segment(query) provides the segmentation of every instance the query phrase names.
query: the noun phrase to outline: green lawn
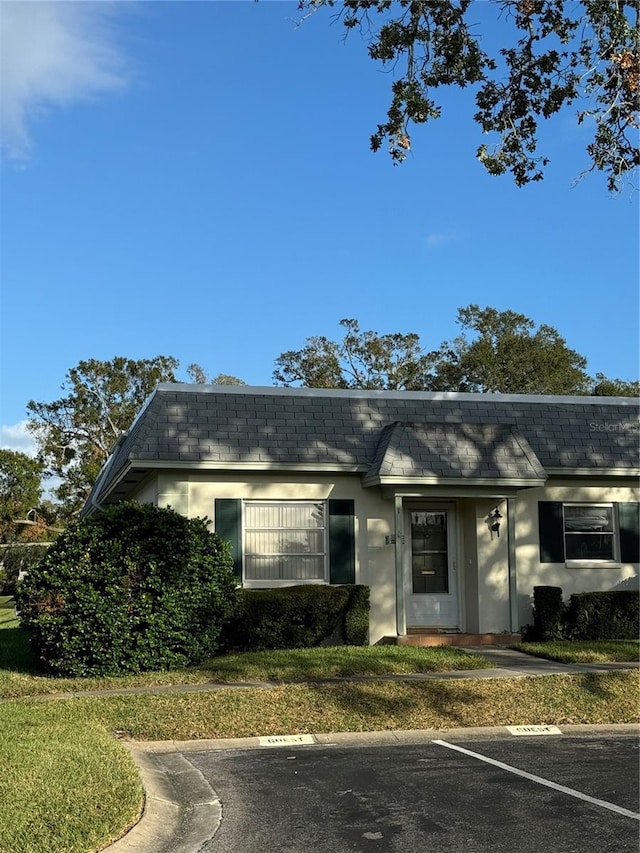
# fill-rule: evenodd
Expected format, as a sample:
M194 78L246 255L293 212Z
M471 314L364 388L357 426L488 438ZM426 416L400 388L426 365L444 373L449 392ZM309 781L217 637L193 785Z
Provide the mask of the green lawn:
M406 647L332 648L222 656L190 670L108 679L54 679L35 674L33 660L14 617L11 600L0 599L0 698L0 799L3 815L0 825L0 853L94 853L124 832L139 817L142 800L140 783L131 759L113 734L140 740L215 738L274 734L397 729L430 729L536 723L613 723L638 721L639 672L552 676L531 679L323 682L299 683L333 676L423 672L476 668L490 665L483 658L458 649ZM270 680L282 683L266 689L223 686L215 691L67 697L62 691L131 686L240 681Z
M0 596L0 698L16 698L70 692L165 685L196 684L211 682L260 681L270 680L291 682L354 675L371 675L474 670L492 666L484 658L460 649L448 647L423 648L410 646L336 647L250 653L218 657L188 669L156 673L145 673L108 678L52 678L37 674L35 661L29 651L25 633L14 616L13 599Z
M638 661L640 654L640 640L581 641L572 640L541 643L522 643L512 647L531 655L569 664Z
M85 718L82 708L68 703L22 701L0 703L0 799L2 815L0 822L0 853L92 853L117 838L140 817L143 800L143 793L137 770L128 752L115 740L106 726L98 720Z

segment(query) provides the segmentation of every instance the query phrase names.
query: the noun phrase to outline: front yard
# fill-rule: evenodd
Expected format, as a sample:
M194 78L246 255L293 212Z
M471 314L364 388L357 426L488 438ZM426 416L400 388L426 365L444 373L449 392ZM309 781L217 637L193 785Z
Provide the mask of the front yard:
M339 675L404 674L490 666L483 658L457 649L408 647L332 648L227 656L189 670L112 679L51 679L35 674L22 632L14 621L11 602L0 598L0 727L0 800L3 804L3 819L0 823L0 853L94 853L122 834L140 815L142 793L136 770L117 737L146 740L237 737L258 735L396 729L423 729L520 724L617 723L638 721L638 672L579 674L527 679L319 682L304 681ZM227 682L228 686L196 692L153 693L153 687L162 684L198 684L212 681ZM112 695L104 690L131 686L150 688L150 692L134 695ZM233 682L268 680L282 682L269 688L231 686ZM99 690L105 695L81 695L86 689Z

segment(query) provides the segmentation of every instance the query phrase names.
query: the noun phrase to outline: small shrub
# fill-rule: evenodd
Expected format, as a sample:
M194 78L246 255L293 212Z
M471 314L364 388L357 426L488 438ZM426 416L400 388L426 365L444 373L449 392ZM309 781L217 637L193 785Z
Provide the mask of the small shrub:
M206 519L188 519L171 510L135 503L120 503L68 527L58 538L38 565L30 570L17 592L22 625L28 630L32 646L43 668L52 674L75 676L102 675L175 668L197 662L218 652L223 625L233 615L236 604L236 584L228 545L208 530Z
M534 635L536 640L546 642L564 638L566 608L563 601L562 591L561 587L547 586L535 586L534 591L534 602L533 606L534 624Z
M568 611L568 633L571 639L584 640L637 639L640 634L640 593L636 590L590 592L570 595Z

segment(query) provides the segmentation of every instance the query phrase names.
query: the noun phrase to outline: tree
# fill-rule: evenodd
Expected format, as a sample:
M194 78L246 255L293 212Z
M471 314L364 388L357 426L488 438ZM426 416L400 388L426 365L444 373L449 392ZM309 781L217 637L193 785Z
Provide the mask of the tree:
M232 375L221 373L209 378L205 370L198 363L192 363L187 367L187 372L190 382L197 384L230 385L247 385L244 381Z
M586 372L586 359L568 346L557 330L546 324L537 325L524 315L510 310L501 311L472 304L457 311L462 333L430 353L424 350L417 333L380 335L372 331L362 332L355 319L344 319L339 322L346 331L342 341L336 342L322 336L309 337L303 349L284 352L275 362L274 381L278 384L289 386L391 390L454 391L487 393L635 395L639 387L636 381L610 380L600 373L593 379Z
M474 18L475 4L468 0L342 0L334 17L345 26L345 35L358 28L367 40L369 58L396 72L388 116L371 137L371 149L377 151L386 142L394 163L402 163L411 147L410 126L439 118L442 110L433 93L441 87L475 87L477 111L473 117L485 134L492 134L495 146L479 145L476 157L492 176L510 171L518 187L541 179L549 157L537 153L539 122L578 102L577 123L590 125L594 134L586 149L592 165L586 171L601 170L606 174L609 190L619 189L626 174L640 165L638 139L640 90L639 7L637 0L584 0L570 4L562 0L492 0L497 18L506 24L503 37L510 40L494 56L484 51ZM305 19L324 6L334 7L337 0L299 0Z
M179 363L172 357L158 356L153 359L134 360L116 356L111 361L87 360L70 369L62 386L64 396L50 403L30 401L26 407L32 417L28 426L38 445L39 457L49 474L61 478L61 483L55 490L55 494L70 514L80 509L113 445L123 431L129 428L136 414L159 381L175 381L175 372Z
M26 407L31 416L28 428L35 438L46 475L59 478L61 483L52 491L62 504L65 515L72 516L81 508L112 447L123 432L129 428L140 408L159 382L175 382L180 361L170 356L158 356L151 359L135 360L116 356L110 361L86 360L69 370L62 386L64 396L50 403L30 401ZM219 384L245 384L241 379L225 374L219 374L211 380L200 365L193 363L186 369L190 381Z
M534 322L525 316L510 310L502 311L473 304L458 310L458 321L464 330L462 334L451 341L443 343L438 350L430 354L433 359L434 370L432 384L433 390L535 394L585 394L589 392L590 381L586 371L586 359L575 351L568 348L565 341L553 326L542 324L536 330ZM476 333L471 340L466 332Z
M20 528L16 525L16 521L26 521L29 513L40 506L42 491L41 483L43 471L43 464L23 453L6 449L0 449L0 542L5 543L16 540L20 533Z
M273 375L276 383L286 386L299 385L306 387L339 388L358 388L378 390L422 390L428 382L430 363L422 351L418 335L413 333L380 335L372 331L361 331L357 319L342 319L339 324L346 330L342 341L338 343L323 336L308 338L306 346L302 350L285 352L276 359L276 368Z
M631 381L618 379L609 379L601 373L597 373L595 378L593 387L590 392L594 396L636 397L640 397L640 382L636 380Z

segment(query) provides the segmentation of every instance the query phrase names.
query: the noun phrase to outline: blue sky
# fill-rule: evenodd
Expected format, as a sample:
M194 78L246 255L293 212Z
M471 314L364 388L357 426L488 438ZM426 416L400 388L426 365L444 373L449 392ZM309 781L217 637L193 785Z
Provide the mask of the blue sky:
M57 400L66 372L82 359L149 358L162 354L201 364L210 374L231 373L252 384L270 385L277 355L301 347L311 334L340 338L339 319L352 316L376 332L418 332L427 351L457 334L456 310L471 303L517 311L556 328L589 362L589 371L630 380L638 376L638 197L634 189L610 196L601 173L573 182L587 165L588 131L567 111L543 127L543 143L552 161L545 181L518 190L509 177L491 178L474 159L482 138L472 119L474 93L443 93L443 119L413 132L413 151L403 165L394 167L386 152L370 153L369 137L386 113L392 76L374 65L357 33L346 41L326 10L296 28L296 2L0 3L2 31L1 299L1 417L4 446L21 447L27 401ZM482 37L495 44L501 31L490 4L477 2L474 9Z

